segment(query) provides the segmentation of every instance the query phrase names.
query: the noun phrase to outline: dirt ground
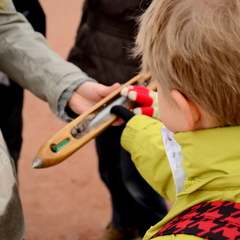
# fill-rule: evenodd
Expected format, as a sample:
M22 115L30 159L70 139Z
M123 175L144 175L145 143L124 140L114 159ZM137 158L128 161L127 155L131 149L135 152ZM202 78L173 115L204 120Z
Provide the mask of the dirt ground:
M20 191L26 223L26 240L98 240L103 233L104 229L108 222L111 214L109 193L99 178L97 160L93 140L65 161L58 165L51 168L43 169L32 169L32 162L37 152L43 143L65 125L58 120L53 114L46 103L38 99L29 92L25 91L24 111L23 112L24 119L23 146L20 160L19 173ZM47 38L52 48L65 59L74 41L76 30L80 20L81 14L82 0L39 0L45 12L47 19Z

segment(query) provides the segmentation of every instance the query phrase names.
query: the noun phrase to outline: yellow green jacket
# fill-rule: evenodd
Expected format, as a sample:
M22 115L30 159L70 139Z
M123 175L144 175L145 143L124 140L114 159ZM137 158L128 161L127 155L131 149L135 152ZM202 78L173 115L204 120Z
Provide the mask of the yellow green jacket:
M164 219L153 226L149 226L150 228L144 236L143 240L148 240L160 229L173 218L185 210L202 202L216 201L216 200L240 202L240 149L239 145L240 139L240 128L239 126L178 133L174 134L174 138L179 145L182 153L182 167L186 176L183 190L176 194L176 186L172 172L166 152L163 134L164 125L159 121L142 115L138 115L133 117L127 124L122 136L121 141L122 146L131 154L132 159L140 173L153 188L164 197L172 202L172 208ZM169 239L203 239L199 237L181 234L175 235L160 236L162 238Z

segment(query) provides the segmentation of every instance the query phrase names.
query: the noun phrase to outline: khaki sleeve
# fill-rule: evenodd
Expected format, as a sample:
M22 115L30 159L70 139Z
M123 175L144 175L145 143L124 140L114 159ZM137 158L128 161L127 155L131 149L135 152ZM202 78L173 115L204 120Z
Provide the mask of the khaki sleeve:
M51 109L58 115L58 101L62 93L70 86L77 81L84 79L88 81L89 77L77 67L61 58L58 54L52 51L46 40L41 34L34 31L31 25L22 14L15 11L12 1L8 0L0 0L0 48L0 71L4 72L12 79L24 88L28 89L36 95L36 96L49 103Z

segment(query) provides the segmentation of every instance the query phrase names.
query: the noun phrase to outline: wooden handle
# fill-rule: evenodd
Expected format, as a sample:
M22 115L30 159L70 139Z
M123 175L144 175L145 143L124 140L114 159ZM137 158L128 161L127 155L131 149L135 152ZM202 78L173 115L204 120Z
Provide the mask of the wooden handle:
M87 116L93 113L97 113L108 102L119 95L122 89L127 86L132 85L138 82L140 83L150 79L151 75L149 74L139 74L124 84L118 89L100 101L96 104L89 110L82 114L67 125L58 132L47 141L43 145L37 153L33 163L33 168L43 168L50 167L56 165L60 163L66 159L84 145L97 136L107 128L115 121L117 117L115 115L110 119L97 128L98 129L93 130L84 136L79 139L72 136L71 132L74 127L78 124ZM56 152L53 151L54 146L59 146L60 149ZM150 85L150 89L155 90L155 86L152 82Z

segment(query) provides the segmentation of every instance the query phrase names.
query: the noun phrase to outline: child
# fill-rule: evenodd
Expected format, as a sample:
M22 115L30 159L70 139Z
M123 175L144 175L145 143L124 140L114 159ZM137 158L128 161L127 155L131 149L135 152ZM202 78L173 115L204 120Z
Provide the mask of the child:
M173 203L172 208L164 219L148 230L143 239L218 239L240 239L240 180L240 106L240 0L154 0L150 6L141 18L139 32L137 36L135 53L142 56L142 72L152 72L152 79L157 83L159 107L161 122L143 115L135 116L129 120L121 138L122 146L129 151L136 166L141 174L155 190Z

